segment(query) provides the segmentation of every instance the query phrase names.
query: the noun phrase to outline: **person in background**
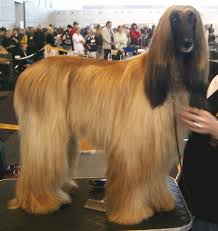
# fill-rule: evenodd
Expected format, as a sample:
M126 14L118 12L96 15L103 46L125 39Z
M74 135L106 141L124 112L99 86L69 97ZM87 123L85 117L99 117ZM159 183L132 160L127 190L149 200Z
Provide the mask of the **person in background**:
M14 46L13 50L10 52L14 55L13 56L19 55L21 48L21 43L20 45L21 38L21 34L20 34L18 29L13 29L12 32L12 37L11 35L12 43Z
M73 36L74 32L75 34L78 27L79 27L79 23L76 21L74 21L73 24L73 26L70 31L70 35Z
M131 42L130 35L130 28L129 30L128 26L124 25L122 25L123 32L127 35L128 40L127 43L127 48L129 46Z
M31 37L32 32L32 28L31 27L27 27L25 30L26 34L29 40L30 35Z
M91 28L92 27L88 26L82 29L84 30L81 30L81 35L84 37L85 41L87 37L90 32Z
M1 33L1 44L6 50L9 45L10 45L11 35L7 30L2 30Z
M147 33L148 33L147 37L148 41L148 46L149 46L153 36L153 34L155 30L155 24L154 26L153 24L151 29L148 29Z
M115 49L115 43L114 34L112 28L112 23L111 21L107 21L106 24L107 25L103 28L102 28L101 32L103 44L104 55L104 59L108 60L108 55L111 54L111 49Z
M6 35L6 30L7 32L6 28L2 27L0 29L0 46L2 42Z
M16 43L18 46L20 43L21 37L21 33L20 35L18 28L17 30L16 28L12 30L12 37L11 35L12 38Z
M37 53L34 57L34 61L38 61L39 59L43 58L44 53L43 51L39 51L44 47L45 43L45 35L43 31L42 31L40 27L38 27L34 33L33 36L33 41L35 53L36 51Z
M141 39L140 48L144 48L143 49L147 47L148 47L148 37L147 39L148 35L148 31L149 29L145 27L143 28L142 28L140 32L141 32Z
M98 39L95 33L96 33L95 29L90 29L90 31L88 35L87 34L86 42L87 54L91 57L96 58L97 54L97 49Z
M48 27L48 29L46 33L45 32L45 36L46 44L48 44L54 47L55 45L55 38L53 34L54 30L53 32L53 27Z
M57 33L55 41L55 45L58 47L62 47L63 44L62 43L63 36L64 30L63 28L57 28Z
M22 46L26 47L28 42L28 37L26 33L25 29L20 29L20 33L21 37L20 42L21 46L24 47Z
M53 30L53 34L56 40L56 36L58 35L58 28L57 27L53 27L54 29Z
M76 33L78 26L79 28L79 23L76 21L73 22L73 26L70 31L71 40L74 34L75 33ZM73 43L73 39L71 45L72 46L72 50L74 50Z
M26 50L27 55L28 55L32 54L36 52L35 44L34 43L33 36L35 32L35 29L31 27L28 27L26 33L28 38L27 47L27 52Z
M65 50L71 50L72 48L72 38L70 34L71 29L72 31L72 27L71 25L67 25L67 30L65 30L65 32L63 34L62 45Z
M44 47L45 43L45 35L41 28L38 27L34 33L33 36L33 40L37 51Z
M16 56L17 52L18 49L19 51L20 45L19 41L15 38L12 37L12 32L10 31L6 31L5 34L5 36L1 44L10 54L11 52L13 59Z
M85 40L84 39L80 33L80 28L78 27L72 37L74 50L75 52L80 54L84 54L85 47L84 49Z
M218 175L218 74L211 82L208 91L208 101L209 111L189 107L184 109L180 114L181 119L184 123L191 131L188 142L186 144L183 162L183 177L180 178L179 184L188 202L194 218L192 229L192 231L218 231L218 187L217 183Z
M101 29L102 29L100 25L101 24L97 24L95 28L96 30L97 44L97 53L96 58L102 58L102 48L103 42L101 33Z
M216 38L214 34L214 30L210 31L209 30L208 41L210 43L215 42Z
M117 30L115 34L115 48L118 50L123 51L123 49L127 47L127 45L128 39L126 34L123 30L122 26L120 24L117 28Z
M92 28L88 27L84 29L82 34L82 31L81 34L85 40L86 43L88 37L89 37L91 30L91 29Z
M140 39L141 37L140 32L136 29L138 28L136 23L133 23L131 27L130 33L131 45L137 46L140 45Z

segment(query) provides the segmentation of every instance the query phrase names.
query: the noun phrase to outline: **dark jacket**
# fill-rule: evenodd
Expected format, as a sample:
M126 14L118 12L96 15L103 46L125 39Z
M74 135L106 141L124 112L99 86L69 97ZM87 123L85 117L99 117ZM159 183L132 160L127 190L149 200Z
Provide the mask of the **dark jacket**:
M37 51L44 47L45 43L45 36L43 31L37 30L33 35L33 41L35 48Z
M218 224L218 163L218 145L212 145L213 140L210 135L205 135L194 133L193 132L190 136L185 148L183 165L184 177L184 185L188 194L188 201L190 202L193 215L201 219ZM218 115L218 90L209 97L208 101L211 109L211 113L215 116Z
M93 52L97 51L98 39L96 35L91 35L93 36L88 35L90 36L87 36L86 45L88 51Z
M50 44L51 46L55 46L55 39L53 34L49 33L47 33L46 38L46 44Z

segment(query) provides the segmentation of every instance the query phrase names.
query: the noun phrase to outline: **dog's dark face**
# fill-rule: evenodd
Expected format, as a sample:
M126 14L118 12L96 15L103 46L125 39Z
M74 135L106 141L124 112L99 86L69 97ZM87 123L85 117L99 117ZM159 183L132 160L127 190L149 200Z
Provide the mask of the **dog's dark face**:
M207 44L203 26L199 12L194 8L190 6L173 6L168 8L161 18L157 26L152 39L148 53L147 67L146 71L145 88L145 92L153 108L163 105L170 91L176 94L178 89L186 89L190 96L190 105L194 107L203 108L205 107L207 87L206 81L208 70L208 59Z
M195 36L196 22L196 18L195 14L191 11L190 10L185 12L179 11L173 11L170 17L170 21L171 25L174 44L176 51L182 54L188 54L192 53L195 47Z
M173 45L175 49L176 55L178 58L178 55L183 57L183 63L182 67L180 71L180 77L183 83L186 88L190 93L190 105L196 107L205 108L206 102L206 93L207 89L205 83L204 85L205 70L200 70L189 63L193 63L192 59L194 59L194 54L196 51L196 49L202 49L197 47L196 36L196 29L197 17L194 12L190 9L182 11L176 10L171 13L170 17L170 21L173 39ZM204 34L201 35L204 36Z

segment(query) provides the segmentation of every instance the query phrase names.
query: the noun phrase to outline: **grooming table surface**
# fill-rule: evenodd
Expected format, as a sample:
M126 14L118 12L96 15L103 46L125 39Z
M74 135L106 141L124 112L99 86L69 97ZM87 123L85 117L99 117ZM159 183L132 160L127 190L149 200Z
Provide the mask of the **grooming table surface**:
M96 199L102 199L104 190L94 188L89 183L89 179L78 179L79 189L72 194L72 204L64 206L58 211L53 214L44 216L40 215L30 215L19 209L17 210L7 210L7 202L13 197L15 188L16 180L6 180L0 181L0 231L49 231L47 230L56 231L68 231L72 230L79 231L87 231L132 230L164 230L175 231L180 230L185 231L190 229L192 219L179 190L177 185L172 178L169 178L169 186L173 192L176 198L176 209L171 212L157 214L147 221L142 222L141 224L130 226L125 226L108 223L104 213L84 208L85 203L89 198Z

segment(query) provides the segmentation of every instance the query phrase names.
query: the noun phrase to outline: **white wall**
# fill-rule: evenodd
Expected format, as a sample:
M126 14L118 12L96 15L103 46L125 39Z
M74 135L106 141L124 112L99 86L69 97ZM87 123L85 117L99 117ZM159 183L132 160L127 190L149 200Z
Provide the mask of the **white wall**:
M26 25L29 26L38 26L39 24L43 26L47 26L51 21L50 16L53 10L52 7L52 0L27 0L25 1L26 7ZM4 26L8 28L14 27L15 25L15 0L0 0L0 26ZM19 2L23 3L23 0L16 1Z
M50 23L60 26L65 26L68 24L72 24L75 20L79 22L81 26L84 26L97 23L104 24L107 20L111 20L114 26L121 24L130 24L133 22L150 24L157 23L161 15L164 11L166 7L172 4L177 4L182 2L170 0L161 2L156 0L151 1L139 0L132 1L122 0L110 0L105 1L103 6L103 0L82 0L78 1L72 0L26 0L26 25L29 26L46 26ZM200 11L205 24L209 24L212 23L216 29L216 33L218 34L218 4L211 0L207 0L207 2L203 2L199 0L186 0L187 2L191 1L196 8ZM0 26L13 27L15 24L15 9L14 5L15 0L0 0ZM73 10L54 10L55 2L61 6L69 9L76 8ZM17 0L15 1L23 2L23 0Z
M111 6L95 5L96 6L91 5L83 6L83 9L79 10L57 10L52 13L52 18L53 23L59 26L65 26L68 24L72 24L73 21L78 21L82 27L90 24L94 24L98 23L103 24L108 20L112 21L114 26L121 24L131 24L132 22L141 23L152 24L157 23L160 17L166 9L166 6L160 5L153 5L141 5L137 6L131 5L109 5ZM217 6L199 6L197 9L200 11L204 24L212 24L216 27L216 31L218 34L218 3Z
M0 26L10 27L14 26L15 20L15 13L14 0L0 0Z
M49 23L52 23L50 19L50 16L53 11L52 6L52 0L26 0L26 4L25 2L26 8L26 26L34 26L34 27L39 25L44 26L48 26Z
M139 23L143 23L150 24L156 23L163 12L163 9L159 7L139 6L138 7L134 6L119 6L113 5L115 6L84 6L82 10L58 10L53 12L52 18L56 25L65 26L69 23L71 23L75 20L79 22L82 27L91 24L105 24L105 22L109 20L112 21L114 26L122 24L130 24L134 22Z

